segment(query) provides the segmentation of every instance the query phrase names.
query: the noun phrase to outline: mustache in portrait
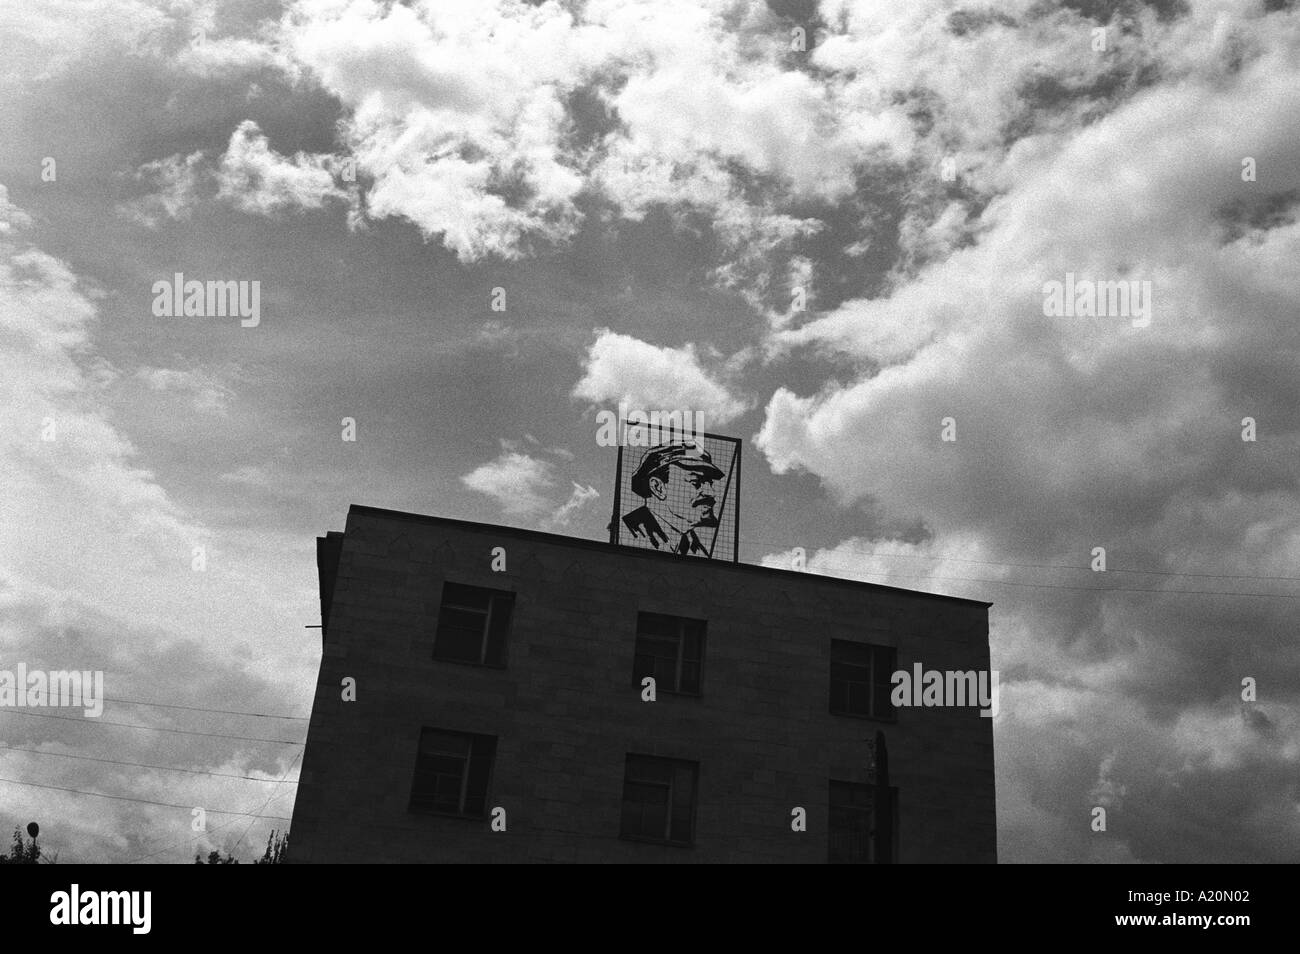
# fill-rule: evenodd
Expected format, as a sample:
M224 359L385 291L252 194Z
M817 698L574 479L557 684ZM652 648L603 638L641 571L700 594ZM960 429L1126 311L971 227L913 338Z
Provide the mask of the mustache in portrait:
M692 503L691 507L707 507L708 511L703 517L697 525L703 527L716 527L719 523L714 508L716 503L715 498L710 494L700 494Z

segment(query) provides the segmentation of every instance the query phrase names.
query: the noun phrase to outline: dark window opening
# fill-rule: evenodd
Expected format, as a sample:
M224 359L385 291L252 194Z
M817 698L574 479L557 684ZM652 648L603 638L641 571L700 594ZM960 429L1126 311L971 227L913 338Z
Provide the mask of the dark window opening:
M644 612L638 614L633 681L639 687L646 676L655 678L656 691L699 696L701 690L702 666L706 625L705 621Z
M628 754L626 763L622 805L621 836L629 839L687 846L693 844L698 771L698 762Z
M510 626L514 599L514 593L448 582L444 582L437 631L435 637L433 655L435 659L501 668L505 666L506 641Z
M895 712L891 699L892 687L891 679L896 667L896 649L890 647L839 640L831 640L830 711L837 714L867 717L885 720L894 720Z
M831 780L829 806L829 863L892 863L894 849L893 826L894 810L897 798L896 789L887 786L853 783Z
M488 789L496 748L496 738L492 736L449 731L425 727L421 732L410 802L410 810L481 818L486 814Z

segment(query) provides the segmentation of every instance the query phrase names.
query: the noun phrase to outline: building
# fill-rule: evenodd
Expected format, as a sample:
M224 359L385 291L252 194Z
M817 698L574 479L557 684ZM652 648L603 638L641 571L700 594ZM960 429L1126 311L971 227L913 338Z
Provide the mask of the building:
M892 708L889 676L897 669L988 671L988 604L799 572L689 557L511 528L352 506L343 531L318 539L323 654L291 829L294 862L996 862L996 836L992 722L973 707Z

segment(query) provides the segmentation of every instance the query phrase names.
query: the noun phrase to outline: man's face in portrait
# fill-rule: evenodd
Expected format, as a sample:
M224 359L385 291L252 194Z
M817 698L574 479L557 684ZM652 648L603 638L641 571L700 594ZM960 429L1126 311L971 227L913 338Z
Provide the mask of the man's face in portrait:
M714 527L719 524L715 513L714 480L708 473L671 464L649 478L649 485L652 495L663 503L664 508L685 527Z

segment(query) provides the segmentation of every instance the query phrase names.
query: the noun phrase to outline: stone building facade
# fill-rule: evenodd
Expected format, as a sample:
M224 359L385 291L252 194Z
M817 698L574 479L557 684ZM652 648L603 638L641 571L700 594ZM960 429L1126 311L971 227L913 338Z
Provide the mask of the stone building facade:
M896 670L989 671L988 604L805 573L686 557L524 530L353 506L343 531L319 539L323 653L291 830L294 862L996 862L993 724L974 706L892 707L889 676Z

